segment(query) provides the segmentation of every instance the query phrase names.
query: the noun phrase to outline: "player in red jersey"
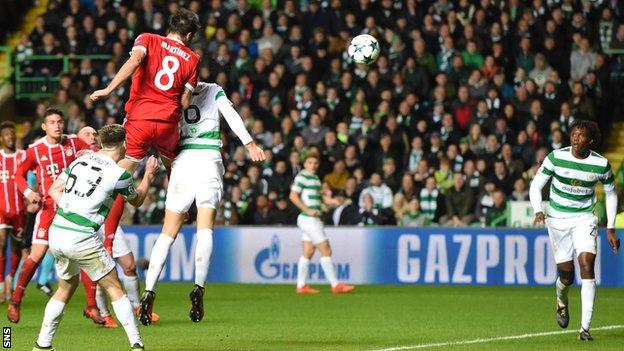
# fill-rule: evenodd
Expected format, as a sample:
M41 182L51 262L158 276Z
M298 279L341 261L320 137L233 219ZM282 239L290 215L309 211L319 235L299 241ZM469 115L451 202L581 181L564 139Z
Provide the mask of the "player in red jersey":
M50 107L45 113L42 128L45 132L46 136L33 143L26 152L26 156L18 168L15 179L19 190L31 203L42 203L36 219L30 255L23 263L16 286L8 306L7 317L12 323L17 323L20 318L20 305L25 289L32 278L40 262L48 250L48 231L57 208L53 200L48 194L49 188L60 173L75 160L79 151L88 149L87 145L74 135L63 135L64 124L63 113L59 110ZM26 179L27 171L35 169L41 195L29 188Z
M125 158L118 163L132 174L136 169L139 162L144 159L151 147L155 148L159 153L168 173L179 141L179 134L178 124L182 111L189 107L192 94L198 79L199 56L187 46L200 27L199 17L191 11L182 8L169 18L169 31L166 37L145 32L136 38L129 58L106 88L93 92L89 98L95 102L106 98L131 76L132 80L129 99L125 105L126 117L125 124L127 149ZM118 195L105 222L105 237L113 235L118 225L124 207L123 198Z
M0 301L4 301L7 295L5 292L10 291L11 279L18 265L21 258L25 259L28 255L28 248L22 248L22 237L25 221L25 206L23 196L18 190L15 180L15 176L19 166L25 157L25 151L16 149L16 139L15 126L13 122L3 122L0 126L0 139L2 143L2 149L0 152ZM6 258L5 254L8 235L12 237L11 243L10 270L5 283L5 266Z
M118 164L131 172L135 170L138 162L144 159L151 147L158 151L165 166L169 167L174 157L179 139L178 123L183 109L188 108L192 94L198 79L199 56L187 46L200 26L198 16L189 10L181 9L169 18L169 31L166 37L145 32L136 38L129 58L106 88L92 93L90 97L93 102L106 98L130 77L132 77L130 96L125 106L127 116L125 122L127 149L126 158Z

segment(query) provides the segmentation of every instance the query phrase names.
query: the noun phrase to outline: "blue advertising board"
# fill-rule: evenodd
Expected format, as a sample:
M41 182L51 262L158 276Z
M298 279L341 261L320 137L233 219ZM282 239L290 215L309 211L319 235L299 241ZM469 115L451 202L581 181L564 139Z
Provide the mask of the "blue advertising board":
M339 279L358 284L464 284L487 285L552 285L558 276L547 232L543 229L432 228L378 227L329 227L326 229L332 247L334 264ZM214 282L259 283L292 283L296 281L298 259L301 253L300 232L296 227L225 227L215 229L213 254L208 280ZM194 227L185 227L172 247L168 261L161 277L162 281L192 281L194 277ZM601 231L596 265L596 277L598 284L605 286L624 286L623 256L612 253ZM131 227L124 228L135 256L148 258L159 231L159 227ZM310 282L324 282L324 275L317 259L313 259L309 271Z

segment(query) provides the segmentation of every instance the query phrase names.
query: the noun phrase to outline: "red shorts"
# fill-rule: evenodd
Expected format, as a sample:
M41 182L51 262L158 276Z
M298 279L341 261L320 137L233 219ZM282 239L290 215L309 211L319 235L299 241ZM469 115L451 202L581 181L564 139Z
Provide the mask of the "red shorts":
M32 244L48 245L48 232L57 211L53 208L44 208L40 209L36 216L33 231Z
M16 234L23 231L25 223L25 213L21 213L17 214L0 214L0 229L12 229Z
M177 148L179 140L179 129L177 123L165 123L157 121L143 120L126 120L124 124L126 132L126 143L127 145L126 158L136 161L141 161L147 154L151 147L155 148L160 155L171 160L175 158Z

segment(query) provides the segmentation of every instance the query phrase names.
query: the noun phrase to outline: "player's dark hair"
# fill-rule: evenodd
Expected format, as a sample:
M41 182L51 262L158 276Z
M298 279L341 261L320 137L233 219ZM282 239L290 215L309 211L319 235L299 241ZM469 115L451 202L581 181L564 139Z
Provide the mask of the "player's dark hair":
M591 121L587 120L576 120L572 122L569 128L571 134L573 130L577 128L582 129L586 132L588 137L591 141L589 145L590 147L594 147L600 144L601 137L601 133L599 128L596 122Z
M55 115L59 115L63 120L64 118L64 114L60 109L52 107L50 107L46 109L44 115L44 123L48 116Z
M5 121L1 123L0 124L0 132L1 132L5 129L11 129L15 130L16 128L15 123L11 121Z
M178 34L182 35L186 35L190 33L193 35L199 30L200 24L198 15L191 11L186 9L180 9L175 13L170 16L169 23L169 32Z
M117 147L125 141L126 133L124 127L118 124L110 124L112 125L107 125L101 128L98 133L102 147L108 149L112 149Z

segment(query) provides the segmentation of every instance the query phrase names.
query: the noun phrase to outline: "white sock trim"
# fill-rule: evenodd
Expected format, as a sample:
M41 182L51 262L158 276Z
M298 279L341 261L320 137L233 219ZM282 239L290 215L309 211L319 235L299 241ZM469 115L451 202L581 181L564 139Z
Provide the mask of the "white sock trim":
M327 279L330 283L333 288L337 285L338 285L338 281L336 277L334 267L332 261L331 256L324 256L320 258L320 262L324 272Z
M298 265L297 276L297 288L301 288L306 285L306 281L308 273L308 269L310 261L310 260L303 256L302 255L299 259Z

